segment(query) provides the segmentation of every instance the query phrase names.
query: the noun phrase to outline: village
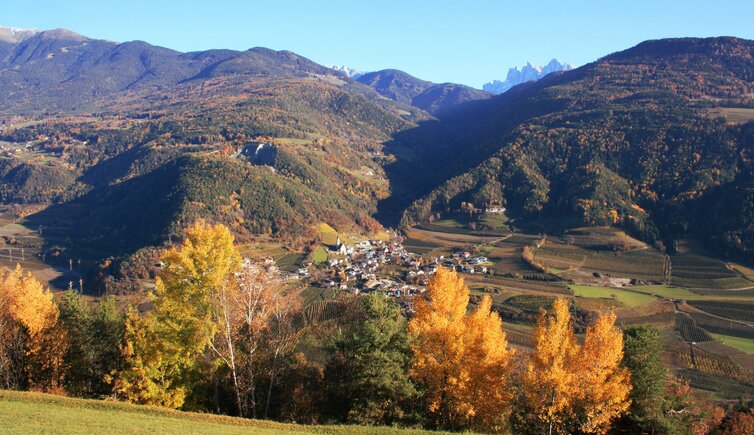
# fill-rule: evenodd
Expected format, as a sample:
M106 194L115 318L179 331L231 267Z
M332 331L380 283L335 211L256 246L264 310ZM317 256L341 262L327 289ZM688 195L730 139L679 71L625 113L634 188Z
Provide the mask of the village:
M411 300L416 296L424 293L430 276L440 267L447 268L470 274L487 274L489 261L485 256L475 256L470 252L459 249L447 257L443 255L427 258L406 250L402 243L402 237L392 233L390 240L363 240L350 245L343 242L338 237L335 244L327 247L328 259L320 263L304 262L296 271L282 272L283 279L287 281L301 280L313 287L334 288L350 294L357 294L377 292L398 300L405 311L413 311ZM266 260L269 268L277 269L271 257Z

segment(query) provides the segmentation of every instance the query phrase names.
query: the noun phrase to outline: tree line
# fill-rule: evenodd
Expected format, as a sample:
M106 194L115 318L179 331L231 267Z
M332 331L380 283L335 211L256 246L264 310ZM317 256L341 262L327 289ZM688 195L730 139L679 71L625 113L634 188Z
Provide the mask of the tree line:
M110 397L134 403L305 423L341 423L419 427L448 430L512 433L751 433L754 417L746 403L725 410L691 391L687 383L671 375L662 364L658 331L648 324L618 329L614 313L601 313L581 337L574 335L569 301L558 298L549 312L541 310L534 330L533 351L509 346L501 319L486 296L471 309L468 288L459 274L441 268L431 277L426 294L415 302L415 314L406 320L396 302L376 294L346 298L333 306L303 304L296 287L282 282L272 267L242 258L227 227L199 221L187 230L184 241L161 253L161 271L147 302L118 310L112 297L93 303L73 290L56 299L30 274L19 267L0 273L0 388L38 390L83 397Z

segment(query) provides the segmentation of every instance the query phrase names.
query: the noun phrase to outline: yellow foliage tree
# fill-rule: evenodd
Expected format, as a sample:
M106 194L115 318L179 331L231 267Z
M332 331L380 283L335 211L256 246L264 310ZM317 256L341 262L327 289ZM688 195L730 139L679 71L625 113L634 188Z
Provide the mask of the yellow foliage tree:
M115 385L118 393L128 400L138 403L177 407L181 407L198 375L198 361L214 337L217 325L213 315L212 299L229 283L229 279L241 266L241 258L234 244L234 239L227 227L199 221L187 230L186 239L179 245L163 252L163 276L156 280L155 289L151 297L153 309L145 318L140 318L132 312L127 323L126 334L126 343L123 349L127 368L118 374Z
M440 268L430 279L426 298L418 301L415 316L408 325L409 334L415 341L413 349L415 359L411 372L412 376L425 386L429 410L439 426L456 429L467 427L478 430L496 431L504 428L509 404L508 373L513 351L508 349L505 334L502 330L500 317L491 311L491 301L486 297L471 317L466 315L469 298L469 291L459 274Z
M580 431L586 433L605 433L609 430L614 419L626 412L630 404L628 397L631 389L630 375L627 369L620 366L623 356L623 333L615 326L616 314L610 313L599 316L595 324L587 329L586 336L577 361L578 385L578 394L576 400L576 407L580 424Z
M8 315L20 323L32 338L57 323L58 311L54 302L52 293L45 289L41 283L28 272L24 273L19 264L14 270L7 270L3 272L0 281L0 296L7 311Z
M62 330L55 328L58 318L58 310L51 293L30 273L26 272L19 265L13 270L0 270L0 383L6 388L19 388L25 385L46 388L54 387L59 381L62 354L66 340ZM55 339L50 339L53 334Z
M528 364L523 381L523 396L525 403L524 409L528 426L541 428L541 432L566 432L573 419L572 405L577 393L577 385L575 374L572 369L579 350L574 338L568 304L565 299L557 299L553 305L554 316L547 317L545 310L541 310L534 336L535 342L535 351Z
M465 393L473 415L470 419L470 427L479 430L486 430L500 431L506 428L512 395L508 380L514 351L508 348L506 335L502 328L502 321L498 314L491 311L493 301L486 295L474 313L466 318L464 340L466 344L466 351L463 359L465 368L470 374Z
M583 346L579 346L574 339L567 299L560 298L553 303L553 315L548 317L545 311L541 311L535 331L535 351L530 360L523 380L522 391L523 404L521 408L523 425L536 432L559 433L606 433L611 427L612 422L626 411L629 405L630 380L628 371L620 366L623 356L623 334L615 325L615 315L611 313L600 315L594 325L587 329Z

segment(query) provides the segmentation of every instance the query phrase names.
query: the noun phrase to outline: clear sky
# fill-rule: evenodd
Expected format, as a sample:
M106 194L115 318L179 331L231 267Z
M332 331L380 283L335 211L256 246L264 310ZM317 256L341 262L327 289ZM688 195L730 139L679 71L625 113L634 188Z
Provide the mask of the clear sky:
M527 63L544 64L553 58L580 65L648 39L687 36L733 36L754 39L754 0L589 0L489 1L349 0L273 0L206 0L132 0L128 1L84 0L0 0L0 25L39 29L66 28L91 37L118 41L141 40L182 51L193 51L214 48L246 49L256 46L290 50L325 65L342 64L366 71L388 68L400 69L424 79L439 82L456 82L478 87L494 79L503 79L509 67Z

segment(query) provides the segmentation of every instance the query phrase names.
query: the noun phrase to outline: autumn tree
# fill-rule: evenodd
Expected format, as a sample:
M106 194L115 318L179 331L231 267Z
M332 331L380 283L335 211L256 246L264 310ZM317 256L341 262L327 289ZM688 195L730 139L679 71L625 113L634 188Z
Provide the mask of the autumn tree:
M519 428L522 432L541 433L568 433L574 422L572 405L577 395L577 381L573 368L578 357L579 347L574 338L568 304L565 299L557 299L553 305L553 315L549 316L541 309L534 335L535 350L527 366L522 383L522 400L517 421Z
M497 431L505 428L510 397L508 387L508 374L512 351L508 349L505 334L502 330L500 317L491 311L491 301L486 297L471 316L466 315L470 292L457 272L440 269L430 278L425 298L419 300L416 305L416 315L409 324L409 334L416 341L413 347L414 359L411 374L425 388L428 410L437 426L454 429L469 428L476 430Z
M613 422L625 412L630 403L628 396L631 389L629 371L622 367L623 349L622 332L615 327L615 314L601 314L593 325L587 329L583 346L579 346L574 337L567 299L560 298L552 305L553 315L548 317L545 311L541 311L535 331L535 351L528 364L522 384L522 406L517 417L519 428L522 432L570 433L576 431L586 433L606 433L612 426Z
M616 317L614 313L600 315L593 326L587 328L585 339L578 356L575 369L577 391L574 407L576 411L576 418L579 423L579 431L586 433L606 433L612 426L614 420L624 414L630 405L629 394L631 388L629 371L621 365L623 357L623 332L615 326Z
M289 336L278 337L278 333L284 333L285 327L277 323L289 321L284 313L294 308L296 298L283 299L282 286L277 273L261 264L247 261L238 273L234 274L228 283L220 288L211 299L212 315L218 329L214 339L210 341L210 347L228 370L234 393L239 415L257 417L259 408L258 391L260 373L263 369L265 360L271 354L274 359L275 349L282 349L282 343L293 338L294 332ZM274 377L275 368L271 363L266 365L270 377Z
M372 293L360 299L361 319L351 330L347 330L335 340L334 351L325 371L325 381L328 386L332 412L338 420L361 424L386 425L397 423L405 419L411 399L416 398L416 390L408 375L411 353L404 320L401 316L398 304L384 296Z
M214 315L212 298L228 285L228 278L241 266L241 258L233 243L233 237L226 227L199 221L187 230L185 240L179 245L165 251L162 256L163 274L156 281L154 291L151 295L152 311L145 316L139 316L133 309L128 313L126 325L126 342L123 349L127 367L120 371L115 390L123 397L133 402L181 408L200 375L200 363L216 333L217 324Z
M722 424L720 432L724 435L749 435L754 433L754 415L751 409L746 410L732 411L725 419Z
M64 331L57 326L58 310L51 293L28 272L24 272L19 264L14 270L0 270L0 384L3 388L16 389L30 387L48 389L59 385L62 375L62 357L67 341Z
M320 365L307 360L303 353L299 352L287 356L285 363L280 370L279 392L276 396L278 407L276 416L280 419L305 424L317 424L323 412L324 405L327 401L323 370Z

